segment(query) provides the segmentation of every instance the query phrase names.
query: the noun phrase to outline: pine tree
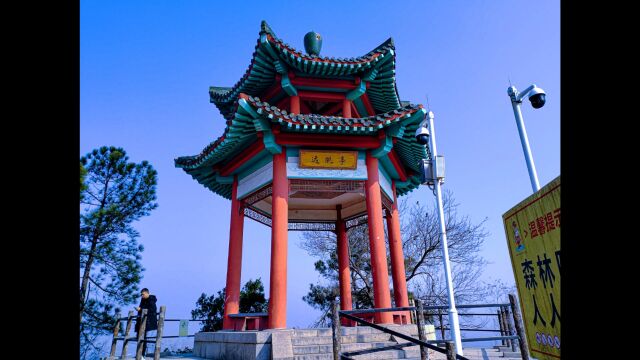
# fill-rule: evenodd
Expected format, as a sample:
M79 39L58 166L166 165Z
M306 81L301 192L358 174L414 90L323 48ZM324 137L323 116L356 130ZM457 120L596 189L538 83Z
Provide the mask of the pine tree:
M80 263L81 277L79 310L81 343L85 348L92 344L97 335L111 331L114 321L114 310L118 311L117 305L129 305L136 301L138 286L144 270L140 262L143 246L137 242L139 234L132 226L133 222L148 214L157 207L156 196L157 173L147 161L132 163L122 148L104 146L89 153L80 159Z
M201 327L201 331L209 332L222 330L224 311L225 287L214 295L208 296L203 292L196 302L196 309L191 311L192 319L206 319ZM265 297L264 286L260 278L253 280L249 279L241 289L239 303L239 313L255 313L266 312L268 302Z

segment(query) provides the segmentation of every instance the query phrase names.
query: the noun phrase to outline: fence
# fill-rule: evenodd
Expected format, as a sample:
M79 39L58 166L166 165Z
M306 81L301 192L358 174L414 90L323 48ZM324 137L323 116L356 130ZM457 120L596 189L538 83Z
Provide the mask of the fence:
M139 330L136 337L129 337L132 324L134 320L134 315L133 311L129 311L128 316L122 319L118 313L114 328L111 348L108 360L117 360L116 353L117 342L123 340L123 346L119 359L126 359L129 342L137 342L135 359L139 360L144 356L143 352L145 343L155 343L154 356L154 360L160 360L161 346L162 339L186 337L194 337L194 335L187 335L183 336L177 335L164 336L164 328L165 322L175 322L184 321L181 319L165 319L166 310L166 306L160 306L160 311L158 315L158 320L157 335L153 337L146 337L147 308L141 311ZM124 336L118 337L123 319L127 321ZM206 319L193 319L188 322L200 322L207 321Z
M350 356L361 355L381 351L396 349L400 349L404 347L419 345L422 360L427 360L427 349L431 349L437 352L446 354L448 360L458 359L463 360L468 359L456 353L451 339L446 339L444 330L449 330L444 327L442 320L443 314L449 308L445 306L429 306L423 307L421 300L415 299L415 306L394 308L353 310L338 310L338 303L334 302L332 309L332 323L334 360L355 360ZM515 300L515 295L509 293L509 303L457 305L458 309L481 308L499 308L495 313L467 313L458 315L465 316L497 316L500 329L460 329L462 330L499 332L500 336L469 338L462 338L461 342L474 342L494 340L501 340L503 345L510 346L515 353L516 349L516 339L519 345L521 355L523 360L530 360L524 329L521 323L521 316ZM406 343L357 351L341 353L340 334L340 317L345 318L364 326L368 326L410 342ZM411 315L418 327L418 340L407 335L364 320L353 315L358 314L388 312L394 311L416 311ZM438 310L438 314L429 312L428 315L439 315L442 335L442 340L427 340L424 328L425 322L424 317L425 311ZM513 327L509 317L510 312L513 317ZM434 345L444 345L444 349L440 347Z

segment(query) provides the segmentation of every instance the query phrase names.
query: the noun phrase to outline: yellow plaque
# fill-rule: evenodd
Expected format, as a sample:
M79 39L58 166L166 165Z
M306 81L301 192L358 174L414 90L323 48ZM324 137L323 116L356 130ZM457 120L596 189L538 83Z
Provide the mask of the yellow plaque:
M299 168L324 169L350 169L352 170L357 168L358 151L328 151L305 150L301 149L299 155Z
M504 214L503 218L510 256L517 286L522 316L531 356L543 360L560 359L561 350L561 307L560 288L561 282L560 239L560 176Z

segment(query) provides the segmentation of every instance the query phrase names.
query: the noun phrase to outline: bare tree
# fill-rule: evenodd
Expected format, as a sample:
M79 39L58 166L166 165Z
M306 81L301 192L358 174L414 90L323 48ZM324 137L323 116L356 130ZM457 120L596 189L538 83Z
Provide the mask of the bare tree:
M410 297L420 298L428 305L442 305L447 303L446 283L444 279L443 263L439 230L439 222L435 202L429 207L417 201L412 203L410 199L400 201L399 207L406 277ZM461 303L473 303L485 300L488 289L487 284L479 280L487 261L479 255L482 247L488 235L484 228L486 219L478 223L472 223L468 216L459 215L458 206L450 192L444 192L443 205L456 302ZM319 259L315 264L317 270L327 282L326 284L310 284L310 291L303 299L308 303L326 313L331 300L339 295L336 235L331 232L304 232L300 247ZM373 303L373 298L368 231L367 224L348 230L353 304L354 308L371 308ZM483 326L484 322L462 320L465 326ZM320 321L321 325L326 325L326 321Z

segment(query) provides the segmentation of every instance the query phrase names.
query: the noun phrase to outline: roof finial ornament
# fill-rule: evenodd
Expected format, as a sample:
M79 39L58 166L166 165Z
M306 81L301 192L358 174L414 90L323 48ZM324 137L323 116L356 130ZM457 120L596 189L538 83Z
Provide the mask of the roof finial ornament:
M322 37L317 32L311 31L305 35L304 40L304 44L305 50L309 55L313 55L318 56L321 50L322 44Z

